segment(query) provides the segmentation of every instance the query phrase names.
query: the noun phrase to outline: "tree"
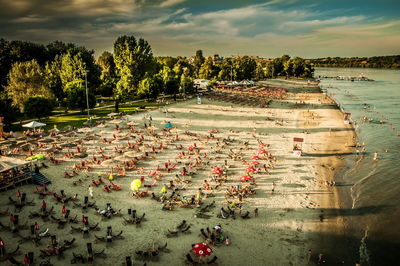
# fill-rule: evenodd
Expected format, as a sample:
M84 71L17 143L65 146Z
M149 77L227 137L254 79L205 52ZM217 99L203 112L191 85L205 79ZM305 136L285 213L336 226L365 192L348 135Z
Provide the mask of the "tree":
M167 66L164 66L162 70L159 72L159 76L162 78L163 82L164 88L163 92L169 94L176 94L178 91L179 85L179 81L174 71Z
M70 52L68 52L61 57L61 62L60 77L64 92L68 94L68 88L69 88L68 84L72 82L75 83L79 82L83 84L85 80L86 65L82 58L82 54L78 53L74 55Z
M285 73L286 77L288 77L293 76L294 70L294 66L293 61L295 60L286 60L288 61L284 62L283 67L283 72Z
M122 100L127 98L127 97L135 95L139 82L145 77L146 73L153 69L154 66L153 61L153 56L151 46L143 39L136 40L135 36L125 36L118 37L114 44L114 61L117 69L117 73L120 78L114 91L115 108L118 113L118 103Z
M97 61L97 65L101 68L101 73L100 78L101 82L100 86L98 90L100 94L104 96L108 96L112 95L114 88L115 88L118 81L116 72L116 68L113 55L110 52L104 51Z
M35 117L40 119L42 117L48 116L51 112L53 108L53 102L48 99L40 95L36 96L32 96L25 100L24 105L25 114L30 117Z
M257 63L256 68L254 72L254 79L257 80L261 80L265 78L265 75L263 65L261 63Z
M5 89L10 99L12 99L13 105L18 107L23 113L24 109L24 103L26 99L32 96L38 95L42 95L47 98L53 98L53 95L49 89L45 85L45 80L43 75L42 70L36 60L32 60L25 62L17 62L13 64L11 69L8 75L8 84Z
M233 69L232 60L229 58L225 59L224 59L222 64L221 64L219 73L218 74L218 79L221 80L225 80L225 81L233 79Z
M198 77L199 76L199 72L201 67L205 60L205 58L203 56L202 50L197 50L196 53L195 58L193 62L194 70L194 77Z
M7 41L3 39L0 39L0 87L5 87L7 83L7 75L11 69L12 65L17 62L21 62L30 61L35 59L40 66L44 66L45 63L48 59L46 48L42 45L24 41Z
M162 79L157 75L152 76L154 77L148 77L144 79L140 82L138 90L138 94L139 96L147 98L147 99L156 98L162 89L163 84L162 83Z
M15 122L16 117L19 112L18 108L14 107L12 104L12 100L7 98L5 94L0 95L0 117L4 117L4 119L3 123L7 125L11 124L14 120Z
M56 99L60 100L64 98L65 94L63 90L63 86L60 74L62 69L61 56L57 55L53 61L51 62L47 62L44 71L44 77L46 85L53 93L55 95Z
M254 72L256 68L256 63L254 59L246 56L240 58L238 57L232 59L233 72L233 76L234 80L239 80L250 79L254 76Z
M84 110L87 106L86 93L86 89L78 83L74 84L70 83L68 88L67 93L66 103L69 108L73 109L78 108L83 112ZM96 104L96 98L93 92L89 91L88 97L89 99L89 108L93 108Z
M208 57L201 66L199 70L199 74L198 76L199 78L211 80L212 79L217 77L218 73L217 69L214 65L213 61L211 57Z

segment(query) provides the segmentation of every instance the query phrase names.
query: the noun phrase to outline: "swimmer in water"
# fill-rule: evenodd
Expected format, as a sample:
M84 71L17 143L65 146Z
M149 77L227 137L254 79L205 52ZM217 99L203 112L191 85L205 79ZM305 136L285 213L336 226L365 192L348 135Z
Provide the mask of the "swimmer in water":
M376 152L375 151L373 160L376 160L374 161L378 160L378 153Z

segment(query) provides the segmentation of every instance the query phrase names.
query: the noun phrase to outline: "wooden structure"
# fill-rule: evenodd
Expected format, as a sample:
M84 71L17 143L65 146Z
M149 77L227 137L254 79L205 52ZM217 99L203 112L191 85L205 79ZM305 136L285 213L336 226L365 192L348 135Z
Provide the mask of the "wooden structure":
M293 155L300 157L302 154L302 145L304 141L304 139L303 138L299 138L295 137L294 139L293 137Z
M32 173L30 167L30 162L28 162L18 159L4 156L0 156L0 191L10 189L8 188L13 188L17 185L20 185L32 182Z

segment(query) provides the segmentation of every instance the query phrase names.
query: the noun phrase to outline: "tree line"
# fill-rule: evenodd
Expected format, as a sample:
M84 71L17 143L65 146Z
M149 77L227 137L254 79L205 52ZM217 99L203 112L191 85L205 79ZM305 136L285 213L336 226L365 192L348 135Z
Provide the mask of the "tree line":
M400 55L393 56L386 56L364 57L353 57L349 58L333 57L334 58L329 57L325 58L310 59L306 60L316 67L333 67L356 68L373 68L396 69L400 69Z
M282 76L288 77L311 78L314 71L310 63L299 57L291 58L287 55L272 59L244 56L221 58L217 56L204 57L201 49L196 52L195 56L188 58L184 57L154 56L150 45L146 40L125 35L117 38L113 46L113 52L104 51L96 60L94 51L75 44L55 41L45 45L22 41L8 41L0 38L0 116L5 116L7 122L12 121L16 113L21 113L31 117L42 117L48 115L54 106L61 106L66 108L75 109L79 108L83 111L86 106L86 85L89 92L89 108L95 107L96 101L96 96L111 96L115 103L115 108L118 113L119 104L128 100L141 98L154 99L161 93L175 95L182 92L191 93L195 90L194 79L198 78L210 80L212 85L219 81L228 81L249 79L258 80Z

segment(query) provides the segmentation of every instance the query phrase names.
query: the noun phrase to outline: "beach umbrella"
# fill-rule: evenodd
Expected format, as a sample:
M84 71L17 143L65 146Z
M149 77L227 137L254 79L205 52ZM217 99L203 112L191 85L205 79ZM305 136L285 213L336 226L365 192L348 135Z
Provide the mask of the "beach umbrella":
M129 126L136 126L140 124L136 122L135 121L134 123L133 121L126 124Z
M219 175L223 174L223 172L220 168L216 167L215 167L211 169L212 173Z
M261 164L257 161L252 161L251 164L254 165L258 165Z
M244 182L252 180L252 176L248 175L243 175L245 176L241 176L240 179L241 182Z
M255 155L253 157L252 155L252 160L261 160L261 158L259 156Z
M136 191L140 190L139 189L142 185L142 181L140 179L136 179L132 181L130 186L131 190Z
M101 163L102 166L111 166L114 162L114 160L110 159L108 160L106 160Z
M252 167L254 166L250 166L245 169L249 172L256 172L257 171L256 168Z
M39 122L36 121L32 121L32 122L22 125L23 127L30 128L34 128L46 126L46 124Z
M133 151L128 151L130 152L126 152L125 151L124 156L129 157L134 157L138 155L138 153Z
M210 256L212 254L212 250L210 246L208 244L204 243L197 243L193 245L192 244L192 249L196 255L204 257Z

